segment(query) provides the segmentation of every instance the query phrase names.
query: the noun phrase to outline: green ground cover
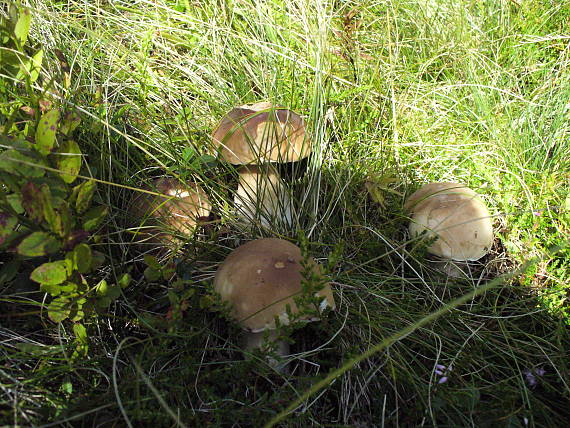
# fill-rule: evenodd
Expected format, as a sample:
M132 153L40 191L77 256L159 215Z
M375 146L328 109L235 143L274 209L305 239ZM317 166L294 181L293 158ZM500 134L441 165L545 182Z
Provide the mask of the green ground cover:
M81 175L56 191L89 234L82 249L74 249L57 213L47 221L52 233L66 239L62 250L47 257L0 240L0 424L26 426L258 426L279 421L280 426L509 426L563 426L570 417L570 311L567 300L570 287L570 6L567 1L380 0L376 1L252 0L215 1L167 0L98 1L29 0L10 13L10 2L0 1L3 22L0 73L0 109L2 214L16 207L10 193L20 175L31 174L40 195L47 186L55 195L54 172L15 168L6 155L16 137L27 150L32 142L50 146L31 161ZM209 157L210 133L222 116L234 106L263 100L290 107L305 118L312 136L313 154L291 191L297 201L298 227L306 238L307 251L323 264L332 258L330 277L338 308L324 320L293 331L291 374L277 374L260 354L244 361L240 348L241 330L216 313L209 293L215 269L232 248L252 238L277 234L299 242L298 228L237 230L228 216L232 167ZM492 252L474 267L470 278L454 279L434 270L422 249L407 235L404 197L429 181L459 181L480 192L493 215L497 238ZM204 184L219 217L186 239L183 251L161 258L158 267L133 244L127 208L135 188L164 173ZM72 299L77 289L61 291L71 309L57 307L29 276L40 264L64 259L66 250L85 303ZM57 138L41 127L41 115L55 110L62 112ZM40 227L23 214L39 205L24 202L21 231ZM81 164L61 161L62 149L82 156ZM72 190L91 177L98 181L94 191ZM2 217L1 239L12 225L16 214ZM49 143L58 140L61 147L54 154Z

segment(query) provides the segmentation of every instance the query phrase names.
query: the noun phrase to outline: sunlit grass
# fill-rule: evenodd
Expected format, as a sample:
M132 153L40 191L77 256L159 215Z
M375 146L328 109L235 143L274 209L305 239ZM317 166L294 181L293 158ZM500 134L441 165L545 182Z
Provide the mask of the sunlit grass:
M570 52L569 48L570 8L565 2L353 1L128 1L30 1L34 15L31 39L47 49L41 84L52 99L73 104L84 113L79 144L88 155L89 173L103 180L136 188L165 173L203 184L218 215L186 240L185 250L171 256L179 274L196 289L182 320L164 318L175 305L172 294L185 295L168 281L150 282L143 277L142 253L132 243L127 210L133 191L115 186L100 186L98 197L113 209L98 245L114 260L100 275L113 277L128 270L136 280L110 312L89 322L89 354L85 360L72 360L73 333L69 325L55 326L42 318L14 315L15 289L2 289L2 307L9 316L2 332L2 390L8 407L0 412L2 422L20 424L78 424L251 426L266 423L327 374L456 299L537 256L543 260L527 272L446 313L361 362L305 401L284 426L334 425L339 426L552 426L567 420L570 393L568 372L568 249L552 255L547 249L566 245L569 233L570 151ZM326 319L295 332L290 377L277 374L259 358L244 361L239 350L239 329L211 312L207 292L219 261L242 241L275 234L296 240L298 227L309 238L311 254L322 264L340 242L344 251L331 276L338 309ZM263 100L291 108L306 118L314 152L304 167L307 174L288 185L296 209L293 226L237 228L231 205L237 182L236 169L222 162L199 169L187 157L189 147L197 157L213 153L209 134L232 107ZM498 238L492 253L475 266L468 280L443 276L409 240L403 198L428 181L459 181L478 191L493 213ZM70 65L70 87L65 89L55 49L59 49ZM532 387L525 373L541 368L546 371ZM439 364L451 369L444 384L436 371ZM371 196L368 185L380 187L379 193Z

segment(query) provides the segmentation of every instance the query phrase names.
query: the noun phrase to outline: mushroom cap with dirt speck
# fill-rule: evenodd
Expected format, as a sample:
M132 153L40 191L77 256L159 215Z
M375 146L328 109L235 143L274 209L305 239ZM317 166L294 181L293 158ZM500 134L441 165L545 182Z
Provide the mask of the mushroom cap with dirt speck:
M410 214L411 220L409 227L410 235L414 238L426 231L426 238L438 238L428 248L428 252L445 259L461 261L477 260L487 254L491 247L494 239L491 218L490 214L486 206L475 191L459 183L447 182L426 184L410 196L405 202L404 209Z
M207 195L199 184L190 182L183 183L174 178L161 177L142 187L142 189L159 193L163 196L140 192L135 194L128 208L128 213L132 222L136 224L137 242L143 242L151 244L169 244L175 241L175 235L193 233L197 226L199 219L210 215L211 205Z
M221 154L228 162L235 165L246 164L258 164L268 162L293 162L305 158L310 154L311 148L309 142L305 137L305 124L302 118L294 112L285 108L276 107L266 101L253 104L240 106L233 109L221 120L212 134L212 141L216 149L222 147Z
M231 309L230 315L245 329L254 332L276 328L275 317L279 318L281 324L287 326L290 322L286 308L288 304L292 314L298 313L299 309L294 301L294 297L299 296L302 290L302 256L299 247L287 241L276 238L262 238L247 243L234 250L219 267L214 278L214 289L221 297L222 301L229 302ZM317 294L323 298L320 305L319 312L328 307L335 309L335 303L330 285L328 283ZM319 265L310 257L308 262L313 265L316 272L320 274ZM308 322L317 318L303 318Z

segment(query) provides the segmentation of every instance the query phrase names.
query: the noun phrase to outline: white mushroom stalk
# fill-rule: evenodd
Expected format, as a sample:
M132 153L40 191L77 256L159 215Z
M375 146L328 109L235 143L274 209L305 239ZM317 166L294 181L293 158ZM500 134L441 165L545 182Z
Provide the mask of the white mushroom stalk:
M239 169L239 183L234 198L234 204L238 218L249 224L258 224L265 229L273 227L289 229L293 222L292 202L289 193L279 175L272 167L244 166Z

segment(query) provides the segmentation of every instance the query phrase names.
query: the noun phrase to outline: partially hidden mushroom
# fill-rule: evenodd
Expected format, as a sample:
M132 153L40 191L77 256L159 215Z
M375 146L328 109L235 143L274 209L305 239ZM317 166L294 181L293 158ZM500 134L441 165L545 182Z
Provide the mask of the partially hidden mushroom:
M412 239L422 235L427 239L436 240L427 247L428 252L442 259L464 262L478 260L488 253L493 243L494 237L491 216L485 204L476 192L462 184L451 182L443 182L426 184L406 199L404 208L410 215L409 231Z
M135 233L134 242L141 245L146 245L151 248L162 247L173 247L179 245L182 241L181 237L194 233L200 219L209 216L211 206L208 196L199 184L190 182L183 183L174 178L161 177L142 187L143 190L155 192L161 195L142 192L138 192L134 195L128 208L129 221L133 224L131 231Z
M317 308L311 308L311 312L301 312L294 298L302 294L303 271L301 250L295 245L285 240L274 238L256 239L242 245L230 253L217 270L214 280L214 288L224 302L229 304L231 317L246 331L245 350L266 347L265 337L272 341L279 336L276 320L278 318L280 325L288 325L291 321L289 314L292 314L297 321L313 321L319 319L320 313L326 308L335 309L335 301L329 284L325 282L315 294L321 299ZM289 354L288 344L284 342L278 342L276 351L280 358ZM307 259L314 273L321 275L320 268L312 258ZM274 366L278 366L280 362L270 361Z
M276 170L269 166L244 165L238 169L239 175L239 180L238 187L234 195L234 205L236 209L238 217L249 223L259 222L262 227L268 228L272 225L279 225L289 227L293 222L292 202L288 192L284 185L282 180Z

